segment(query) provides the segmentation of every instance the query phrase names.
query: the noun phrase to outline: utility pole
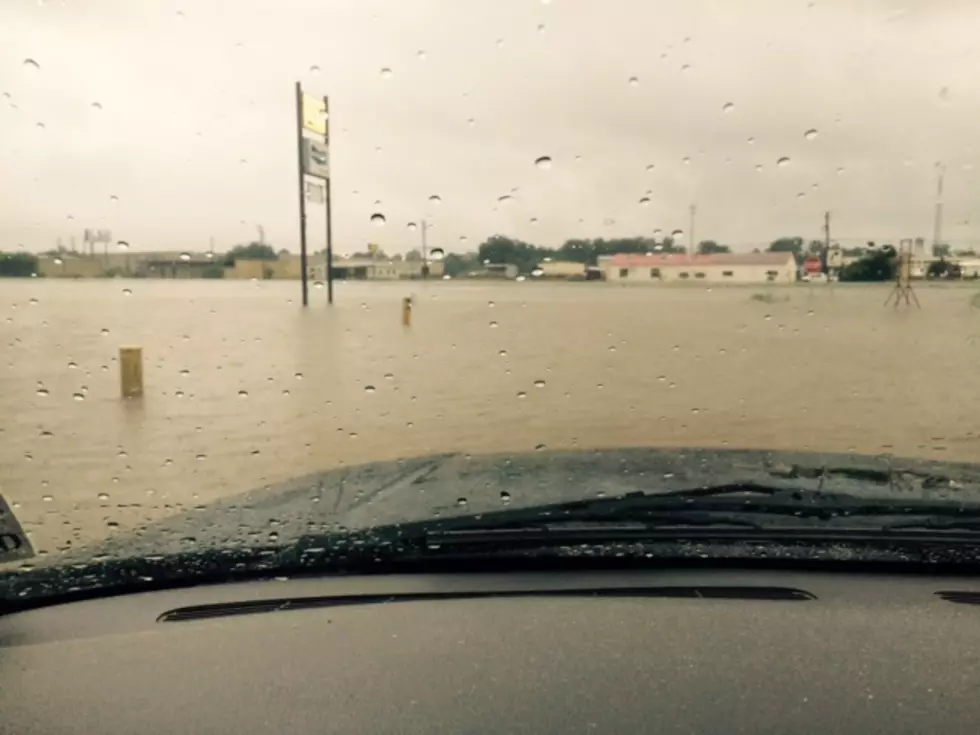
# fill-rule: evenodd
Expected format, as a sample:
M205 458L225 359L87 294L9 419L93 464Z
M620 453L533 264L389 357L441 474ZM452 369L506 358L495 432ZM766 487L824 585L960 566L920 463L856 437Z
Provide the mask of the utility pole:
M826 210L824 217L824 245L825 255L829 252L830 246L830 212Z
M692 203L689 209L689 253L692 255L697 253L697 242L695 238L695 229L696 205Z
M427 233L427 222L423 219L421 222L421 244L422 266L422 270L421 274L423 279L427 278L429 270L428 266L427 245L426 235Z
M936 166L938 171L937 189L934 218L933 241L933 254L935 254L937 246L942 245L943 196L945 165L941 162L937 162Z

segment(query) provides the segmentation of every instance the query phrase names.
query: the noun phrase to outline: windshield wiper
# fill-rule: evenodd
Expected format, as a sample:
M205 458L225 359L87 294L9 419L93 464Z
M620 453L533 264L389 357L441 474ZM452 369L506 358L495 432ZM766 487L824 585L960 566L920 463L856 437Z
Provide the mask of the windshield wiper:
M477 517L462 517L426 525L423 532L428 548L438 548L445 543L490 543L525 542L573 543L578 541L644 539L656 537L727 538L755 536L796 538L865 537L881 538L883 534L926 532L980 532L980 503L962 503L924 498L871 495L753 482L736 482L651 494L636 492L613 498L598 498L498 512Z

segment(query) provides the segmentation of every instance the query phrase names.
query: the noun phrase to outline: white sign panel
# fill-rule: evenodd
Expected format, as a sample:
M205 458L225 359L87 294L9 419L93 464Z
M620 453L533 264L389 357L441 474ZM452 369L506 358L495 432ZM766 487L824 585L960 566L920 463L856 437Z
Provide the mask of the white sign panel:
M303 140L304 150L304 172L309 175L325 179L329 178L329 156L327 144L322 142L306 138Z
M0 495L0 563L9 562L32 557L34 553L29 540L4 498Z

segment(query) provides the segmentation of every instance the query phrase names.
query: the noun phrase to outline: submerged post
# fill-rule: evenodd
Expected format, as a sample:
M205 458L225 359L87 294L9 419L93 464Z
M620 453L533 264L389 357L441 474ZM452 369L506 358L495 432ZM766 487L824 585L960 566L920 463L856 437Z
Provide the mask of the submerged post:
M405 327L411 326L412 308L412 301L411 297L404 297L402 304L402 322Z
M142 347L120 347L119 354L121 393L123 398L138 397L143 395Z

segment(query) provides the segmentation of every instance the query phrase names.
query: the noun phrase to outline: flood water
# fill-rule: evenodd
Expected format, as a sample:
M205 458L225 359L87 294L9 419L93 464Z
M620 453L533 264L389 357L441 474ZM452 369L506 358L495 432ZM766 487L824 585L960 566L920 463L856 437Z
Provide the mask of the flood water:
M881 306L892 286L800 285L788 287L619 287L605 284L471 283L338 284L334 309L326 308L324 290L313 290L311 308L300 308L298 282L12 281L0 281L0 491L13 504L39 550L53 552L214 500L316 470L361 462L443 452L486 452L625 446L695 446L840 451L980 461L980 311L970 304L978 289L967 284L917 287L922 310ZM143 347L146 395L141 399L120 399L118 349L125 344ZM415 297L412 327L401 324L401 298Z

